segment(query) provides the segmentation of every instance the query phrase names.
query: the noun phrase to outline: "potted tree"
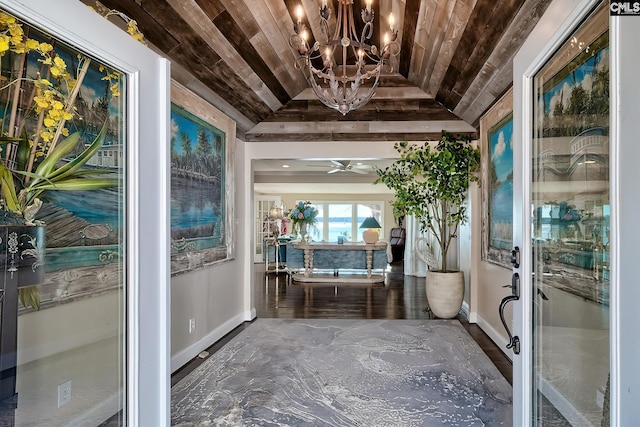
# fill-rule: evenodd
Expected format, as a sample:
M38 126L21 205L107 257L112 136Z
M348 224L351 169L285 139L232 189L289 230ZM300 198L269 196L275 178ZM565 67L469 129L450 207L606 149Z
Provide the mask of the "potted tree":
M396 143L394 147L401 157L385 169L377 169L378 178L375 183L382 183L395 192L395 199L392 203L394 209L401 209L408 215L413 215L419 222L421 231L430 233L437 243L439 250L439 262L428 262L429 268L426 283L427 297L431 311L439 318L453 318L458 314L464 297L464 278L463 273L447 264L447 255L461 224L467 221L467 211L465 203L470 182L479 182L480 152L477 147L472 146L468 137L455 137L443 130L441 140L433 147L429 142L420 145L410 144L405 141Z

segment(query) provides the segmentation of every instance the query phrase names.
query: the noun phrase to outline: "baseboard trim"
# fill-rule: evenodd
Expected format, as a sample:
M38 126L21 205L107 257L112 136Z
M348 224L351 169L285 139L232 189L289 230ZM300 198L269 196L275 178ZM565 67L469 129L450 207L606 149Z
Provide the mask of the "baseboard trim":
M90 425L99 425L108 420L120 411L122 407L122 400L123 396L120 392L112 394L98 403L97 405L86 410L66 422L65 425L71 427L80 427Z
M244 321L248 321L250 322L254 320L257 316L257 313L255 307L250 310L245 311L244 316Z
M507 357L511 360L513 360L511 351L506 351L506 346L508 342L502 335L491 326L489 322L485 321L481 316L476 313L475 316L477 321L475 322L491 339Z
M246 321L247 314L255 316L255 309L250 310L252 311L239 313L239 314L228 320L194 343L171 357L171 373L175 372L194 358L201 352L209 347L222 338L228 333L238 326Z
M553 402L553 406L561 413L563 417L573 425L593 426L590 420L585 417L580 410L559 391L554 386L554 385L543 376L539 376L538 379L540 392L551 402Z

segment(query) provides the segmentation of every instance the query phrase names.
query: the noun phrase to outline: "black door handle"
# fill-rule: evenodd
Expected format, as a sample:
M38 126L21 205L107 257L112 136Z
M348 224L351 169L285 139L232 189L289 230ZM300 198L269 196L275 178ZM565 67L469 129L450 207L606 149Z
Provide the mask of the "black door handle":
M514 354L520 354L520 344L519 337L512 334L508 326L504 316L504 310L507 304L510 302L519 300L520 282L519 274L517 272L513 274L512 279L511 285L512 291L512 295L503 298L500 303L499 308L499 315L502 323L508 335L509 341L506 347L508 349L513 349Z

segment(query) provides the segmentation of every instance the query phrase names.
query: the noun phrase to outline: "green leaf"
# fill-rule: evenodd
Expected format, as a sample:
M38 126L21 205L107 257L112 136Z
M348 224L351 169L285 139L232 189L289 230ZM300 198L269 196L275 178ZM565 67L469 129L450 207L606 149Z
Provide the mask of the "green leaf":
M39 293L36 286L29 286L23 287L18 289L18 295L20 300L22 304L26 307L30 306L37 311L40 309L40 298Z
M88 147L74 159L50 174L49 178L52 179L56 178L60 179L72 173L82 166L101 148L106 136L108 127L107 126L108 122L106 120L100 132L90 146Z
M19 201L15 191L15 185L13 176L10 171L2 161L0 161L0 185L1 185L7 208L12 211L19 211L20 209Z
M50 173L54 170L57 163L60 160L75 147L79 140L80 135L77 131L66 138L57 145L52 152L47 155L38 166L35 173L43 177L48 177Z
M25 170L29 160L31 149L31 145L25 128L19 142L18 151L16 157L16 170Z
M31 190L40 192L50 190L56 190L77 191L99 189L110 188L116 186L120 181L114 178L72 178L57 182L42 182L36 186L32 187Z

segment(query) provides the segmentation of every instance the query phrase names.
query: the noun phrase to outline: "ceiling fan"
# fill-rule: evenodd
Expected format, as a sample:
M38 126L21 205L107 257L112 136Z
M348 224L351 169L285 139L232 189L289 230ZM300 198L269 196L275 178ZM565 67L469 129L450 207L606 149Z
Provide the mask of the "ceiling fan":
M330 174L341 172L351 172L359 174L368 174L368 169L372 169L370 165L358 164L352 165L350 160L330 160L330 165L307 165L310 167L317 167L332 168L326 172Z

